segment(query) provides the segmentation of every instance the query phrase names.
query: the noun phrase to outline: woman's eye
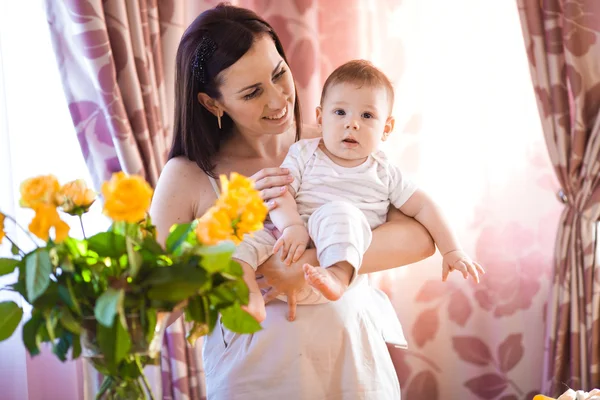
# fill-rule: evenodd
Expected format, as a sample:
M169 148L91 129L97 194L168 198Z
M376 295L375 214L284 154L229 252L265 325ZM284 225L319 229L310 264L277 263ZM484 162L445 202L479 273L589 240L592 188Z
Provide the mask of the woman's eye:
M273 80L276 80L283 76L286 72L286 69L282 69L281 71L276 74L273 78Z
M338 109L339 110L335 110L334 113L334 114L342 116L346 114L344 110Z
M244 96L244 100L249 100L254 98L258 95L260 91L259 89L255 89L254 91L249 94L248 94Z

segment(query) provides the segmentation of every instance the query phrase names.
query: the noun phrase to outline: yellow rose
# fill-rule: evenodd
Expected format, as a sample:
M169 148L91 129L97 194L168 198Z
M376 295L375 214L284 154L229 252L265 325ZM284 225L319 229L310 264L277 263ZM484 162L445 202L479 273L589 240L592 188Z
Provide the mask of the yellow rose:
M43 176L39 176L27 179L21 183L20 190L21 196L20 203L21 207L34 208L39 204L47 204L56 206L57 204L56 196L60 188L60 185L56 177L52 175L47 175Z
M232 173L229 180L226 176L220 176L222 193L216 203L204 216L199 219L196 232L199 241L206 245L212 245L224 240L230 240L238 244L242 241L245 234L250 234L255 231L261 229L268 210L258 192L253 188L254 184L252 180L236 173Z
M93 204L96 199L96 193L92 190L88 188L84 180L78 179L62 186L57 196L57 200L63 211L72 215L80 215L88 211L89 207Z
M199 242L206 245L214 245L224 240L233 240L237 243L232 225L232 222L227 213L224 209L217 207L212 207L200 218L198 220L198 224L196 228L196 234Z
M263 228L263 223L267 215L268 210L264 203L258 194L250 196L251 200L244 207L235 226L236 233L241 239L246 234L251 234L254 232Z
M36 214L35 216L29 225L29 231L31 232L44 241L48 241L49 237L49 232L52 227L55 231L55 241L58 243L63 241L68 235L70 228L68 224L61 220L57 210L54 206L46 204L38 204L34 209Z
M149 184L140 176L134 175L127 175L123 172L118 172L113 175L110 181L102 183L102 193L105 199L104 208L104 213L114 221L124 221L132 223L137 223L144 219L151 202L153 191Z
M4 226L5 216L4 214L0 213L0 244L1 244L5 236Z

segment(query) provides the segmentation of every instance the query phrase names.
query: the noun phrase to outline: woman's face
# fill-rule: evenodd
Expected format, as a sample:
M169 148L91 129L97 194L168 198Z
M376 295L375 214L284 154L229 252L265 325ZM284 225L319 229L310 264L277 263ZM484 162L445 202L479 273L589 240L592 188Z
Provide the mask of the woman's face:
M248 52L234 64L220 73L221 82L220 91L222 96L219 102L224 110L233 120L239 132L245 135L257 136L267 134L274 135L286 132L294 123L295 88L293 78L288 66L278 52L272 39L269 35L265 34L257 38Z

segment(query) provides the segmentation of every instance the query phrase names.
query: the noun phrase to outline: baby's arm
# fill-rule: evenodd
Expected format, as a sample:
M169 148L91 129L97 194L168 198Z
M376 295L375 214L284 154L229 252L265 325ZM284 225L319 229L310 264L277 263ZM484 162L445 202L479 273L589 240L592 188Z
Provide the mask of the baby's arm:
M298 260L305 251L309 241L309 234L301 218L297 209L297 205L292 193L293 189L290 188L286 193L279 198L277 207L270 212L270 217L273 223L282 234L274 245L273 252L276 253L282 248L281 259L285 261L288 265Z
M454 268L462 272L465 278L470 274L476 282L479 282L479 273L484 273L480 265L470 259L462 250L458 239L445 218L441 210L430 197L421 190L417 189L411 197L400 207L400 211L409 216L414 218L427 228L434 240L440 252L444 258L442 279L446 281L449 272Z

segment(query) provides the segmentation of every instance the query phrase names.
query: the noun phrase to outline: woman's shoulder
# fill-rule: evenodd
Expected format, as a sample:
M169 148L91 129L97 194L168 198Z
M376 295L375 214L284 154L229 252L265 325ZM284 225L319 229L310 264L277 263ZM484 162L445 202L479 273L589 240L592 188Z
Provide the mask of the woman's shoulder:
M206 177L206 173L195 162L190 160L183 156L180 156L169 159L163 168L161 174L161 178L166 177L170 181L187 180L192 177L196 178L201 177ZM202 180L207 180L206 178Z
M215 197L214 191L207 175L195 162L190 160L185 157L176 157L169 160L164 166L158 181L155 193L155 201L166 201L169 208L172 207L179 208L181 212L189 213L194 218L209 208Z

